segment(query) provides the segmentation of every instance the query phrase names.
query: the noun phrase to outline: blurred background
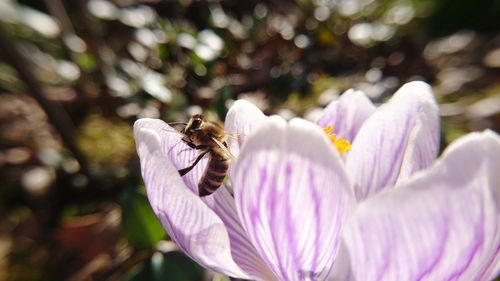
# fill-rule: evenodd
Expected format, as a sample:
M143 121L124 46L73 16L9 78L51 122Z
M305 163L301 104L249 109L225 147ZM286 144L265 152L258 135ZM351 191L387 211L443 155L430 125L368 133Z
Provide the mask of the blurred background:
M56 0L32 1L0 0L0 280L230 280L226 277L203 271L175 248L152 213L145 196L132 134L132 122L141 117L161 118L167 122L187 120L191 114L203 112L211 118L222 120L234 99L249 99L268 114L279 114L288 119L297 116L314 119L323 107L351 87L363 91L376 103L383 102L403 83L413 80L425 80L433 86L442 116L442 147L465 133L489 128L499 132L500 122L500 0L330 0L260 1Z

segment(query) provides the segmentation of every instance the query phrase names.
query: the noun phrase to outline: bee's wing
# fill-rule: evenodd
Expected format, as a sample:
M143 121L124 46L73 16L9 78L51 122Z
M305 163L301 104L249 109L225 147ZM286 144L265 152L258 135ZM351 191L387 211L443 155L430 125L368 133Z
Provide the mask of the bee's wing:
M232 134L226 133L226 137L231 139L235 139L235 141L238 137L238 135L236 134Z
M186 126L188 124L185 122L168 122L170 123L166 123L171 126L178 125L182 125Z
M227 155L233 160L235 160L235 158L225 145L216 139L217 138L212 137L212 139L226 154Z
M246 134L231 133L225 132L226 137L237 140L239 136L245 136Z

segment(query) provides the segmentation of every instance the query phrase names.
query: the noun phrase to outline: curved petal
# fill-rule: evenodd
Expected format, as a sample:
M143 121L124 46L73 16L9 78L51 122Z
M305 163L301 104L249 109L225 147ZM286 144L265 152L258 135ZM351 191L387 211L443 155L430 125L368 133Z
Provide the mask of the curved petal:
M346 225L342 235L343 245L339 254L339 261L335 267L336 280L490 280L498 274L498 265L500 245L500 175L497 170L500 165L500 138L492 132L469 134L454 143L434 166L404 182L401 187L373 197L361 203Z
M362 125L369 116L375 111L375 107L373 104L363 92L350 89L341 95L339 99L332 102L327 106L316 123L321 127L334 126L334 132L340 137L352 142L357 134Z
M227 190L216 192L213 202L208 201L211 196L203 200L213 209L226 221L237 222L230 227L233 231L229 232L235 236L234 240L239 241L237 245L241 247L240 253L236 253L235 259L246 271L262 280L275 280L276 278L267 266L256 252L252 244L249 242L248 237L241 225L232 196ZM269 118L263 114L261 110L251 103L245 100L237 100L231 107L226 116L224 124L226 132L228 136L227 143L233 156L237 157L242 146L248 136L263 122ZM231 164L228 172L232 175L235 165Z
M138 153L140 158L142 174L146 188L148 197L153 210L170 236L186 254L202 265L212 270L240 278L250 278L247 274L240 269L233 259L231 253L230 241L226 227L220 218L192 192L188 189L175 168L166 156L165 146L158 125L161 120L143 119L136 122L134 126L134 133Z
M202 199L223 221L227 229L231 243L231 251L234 261L247 273L254 278L251 279L270 281L277 280L273 273L260 256L250 241L246 232L245 232L238 216L235 204L234 199L225 186L223 186L216 191L212 196L207 196Z
M227 142L231 152L234 156L238 156L240 148L241 148L246 138L259 126L269 118L263 114L261 110L251 103L245 100L237 100L229 110L226 116L225 122L225 130L229 137Z
M384 188L395 184L399 177L406 178L416 171L423 169L430 165L437 155L439 135L439 121L438 110L430 86L423 82L410 82L400 88L390 100L369 117L363 125L354 141L346 161L347 169L355 183L355 192L358 200L362 200Z
M338 248L340 232L344 221L355 203L349 180L340 157L328 140L323 131L313 124L300 119L293 119L288 126L281 117L272 117L250 136L244 146L237 162L233 178L236 205L243 224L254 246L280 280L323 280L329 272Z

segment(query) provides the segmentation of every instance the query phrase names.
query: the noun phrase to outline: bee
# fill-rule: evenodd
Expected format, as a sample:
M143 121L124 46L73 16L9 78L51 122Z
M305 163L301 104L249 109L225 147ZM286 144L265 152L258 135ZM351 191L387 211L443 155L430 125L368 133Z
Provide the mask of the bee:
M201 153L191 165L178 171L181 176L183 176L193 169L204 156L208 154L208 162L204 174L199 182L198 187L200 196L206 196L211 194L217 190L222 184L226 176L230 161L234 158L228 150L227 142L227 136L222 126L215 122L206 121L203 115L199 114L192 116L182 131L183 136L182 140L190 147L194 149L201 150Z

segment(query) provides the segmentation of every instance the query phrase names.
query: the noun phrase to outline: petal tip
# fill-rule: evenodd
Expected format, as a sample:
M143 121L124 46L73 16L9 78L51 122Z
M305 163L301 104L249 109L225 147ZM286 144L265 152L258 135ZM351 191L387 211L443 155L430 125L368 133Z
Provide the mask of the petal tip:
M407 88L424 90L431 91L431 88L429 84L423 81L413 81L406 83L401 87L403 88Z
M135 121L133 126L133 130L134 138L137 140L143 129L151 129L154 131L158 131L158 128L163 128L168 125L166 123L159 119L147 118L142 118Z
M480 135L484 138L489 139L496 142L500 142L500 138L498 134L494 131L490 129L483 130L485 131L480 132Z
M260 109L254 104L248 101L243 99L238 99L240 100L236 100L230 108L228 112L228 116L229 114L229 112L236 111L241 111L258 112L262 113Z
M289 122L290 126L295 127L312 128L318 128L318 126L306 120L301 118L295 117L296 118L292 118Z
M500 147L500 137L493 131L488 129L481 132L473 132L461 137L453 142L446 148L445 153L458 149L465 146L470 146L470 149L476 147L486 146L485 152L493 150L496 147ZM470 144L474 142L476 144Z
M406 92L406 91L418 95L419 98L429 104L435 104L436 109L438 107L437 106L432 88L428 83L421 81L414 81L404 84L401 89Z
M412 81L402 85L398 92L403 92L418 93L416 94L423 92L428 93L432 93L433 92L431 86L427 83L423 81Z
M165 125L166 123L159 119L149 118L140 118L135 121L133 126L134 130L134 131L145 127L152 127L156 124L157 125Z
M274 115L270 116L268 120L270 121L267 123L271 125L269 126L275 126L281 128L286 127L287 123L287 121L282 117L278 115Z
M141 119L137 119L134 123L134 127L139 126L140 126L144 123L145 123L149 122L154 121L159 119L147 118L139 118Z
M345 97L349 96L353 97L357 97L361 96L367 98L365 93L364 92L360 90L356 90L352 88L351 88L347 90L341 95L341 97Z

